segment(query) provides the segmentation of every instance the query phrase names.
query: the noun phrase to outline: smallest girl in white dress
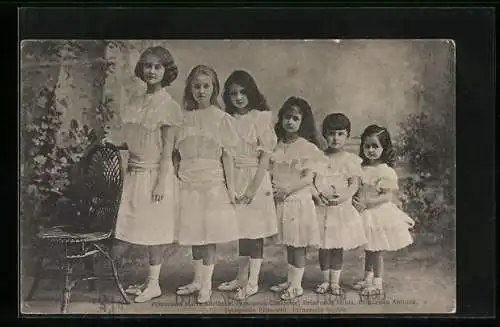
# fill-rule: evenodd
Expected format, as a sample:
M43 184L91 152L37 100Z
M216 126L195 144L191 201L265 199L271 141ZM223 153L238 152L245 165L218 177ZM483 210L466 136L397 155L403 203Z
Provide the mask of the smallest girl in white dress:
M320 239L319 262L323 277L323 281L316 289L317 293L324 294L329 291L334 295L342 295L339 281L343 263L343 252L364 245L366 241L362 220L358 212L352 203L352 197L358 190L362 173L361 163L362 159L357 155L344 150L344 146L350 135L351 129L351 122L343 113L332 113L325 118L322 125L322 133L327 142L328 147L325 151L326 158L325 169L317 174L314 185L316 191L317 213L320 229Z
M398 190L398 177L393 168L394 156L390 134L386 128L376 125L371 125L366 128L361 137L360 156L363 160L362 164L363 170L362 182L358 202L362 211L362 218L364 223L366 236L368 241L365 253L365 274L364 279L354 285L354 289L362 289L362 295L377 295L383 293L382 279L383 261L383 251L396 251L414 243L409 231L414 225L414 220L396 206L392 201L394 191Z

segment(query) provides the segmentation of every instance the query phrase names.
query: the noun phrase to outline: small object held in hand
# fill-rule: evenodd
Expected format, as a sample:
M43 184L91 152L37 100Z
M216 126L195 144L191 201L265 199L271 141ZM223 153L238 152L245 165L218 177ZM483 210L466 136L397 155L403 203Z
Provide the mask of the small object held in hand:
M329 205L338 205L339 192L342 192L348 185L347 180L343 176L337 175L325 176L317 175L313 180L313 184L319 194L321 199Z
M281 189L278 189L274 190L274 196L275 200L279 202L283 202L288 195L285 190Z

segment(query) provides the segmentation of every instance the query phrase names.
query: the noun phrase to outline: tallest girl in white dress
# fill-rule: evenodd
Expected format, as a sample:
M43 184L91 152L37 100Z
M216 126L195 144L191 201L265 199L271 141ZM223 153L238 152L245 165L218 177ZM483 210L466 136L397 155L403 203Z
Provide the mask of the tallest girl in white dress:
M182 123L182 113L180 105L174 100L165 89L177 78L178 70L173 58L168 50L160 46L147 48L141 55L135 69L135 75L147 84L145 94L133 98L122 112L122 125L120 130L112 130L106 141L117 144L127 144L129 153L129 158L121 202L117 219L115 238L112 254L115 260L121 257L131 244L147 246L149 254L149 275L147 281L141 285L135 285L128 288L127 293L137 295L134 302L145 302L161 295L159 280L165 246L174 242L174 225L176 210L175 188L176 184L175 176L173 172L172 155L174 136L174 128Z

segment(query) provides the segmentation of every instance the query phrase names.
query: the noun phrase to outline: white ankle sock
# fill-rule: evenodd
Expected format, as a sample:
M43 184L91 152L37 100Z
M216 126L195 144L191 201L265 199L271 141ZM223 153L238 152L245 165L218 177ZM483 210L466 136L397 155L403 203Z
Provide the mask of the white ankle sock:
M330 270L323 270L321 271L322 273L323 279L323 283L329 283L330 281Z
M149 274L148 276L147 287L155 286L153 287L159 287L159 277L161 270L162 265L160 264L156 265L150 265L149 268Z
M239 257L238 262L238 271L236 279L241 282L245 284L248 280L249 276L249 265L250 265L248 257Z
M294 266L290 264L288 264L287 275L287 280L288 284L291 284L293 280Z
M371 283L373 280L373 272L366 272L365 270L364 280Z
M262 262L262 259L256 259L250 258L249 261L250 268L249 269L249 276L248 283L254 286L257 286Z
M339 285L340 276L341 272L341 270L331 270L331 275L330 282L335 285Z
M299 268L293 267L292 272L292 287L297 288L302 288L302 280L305 268Z

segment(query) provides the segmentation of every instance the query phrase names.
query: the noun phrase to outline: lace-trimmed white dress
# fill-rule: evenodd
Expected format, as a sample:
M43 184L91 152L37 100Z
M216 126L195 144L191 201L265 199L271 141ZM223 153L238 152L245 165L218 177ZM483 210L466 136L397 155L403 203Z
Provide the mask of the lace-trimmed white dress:
M153 201L152 193L157 181L160 159L162 154L163 144L161 133L161 127L167 125L174 128L182 123L182 112L180 106L165 89L150 95L146 94L132 98L122 114L122 127L111 136L113 140L128 145L129 156L127 171L124 181L123 193L117 220L115 238L138 245L152 245L169 244L174 241L175 233L177 183L174 173L173 164L169 170L167 176L165 195L163 201L158 203Z
M238 224L234 206L230 202L226 186L222 158L223 151L228 151L234 155L234 149L239 137L232 123L233 118L218 107L211 106L205 109L188 111L184 111L184 121L178 131L175 144L180 154L180 161L178 175L180 182L180 196L178 240L179 244L192 246L230 242L239 239Z
M409 225L415 221L391 202L386 202L376 207L364 210L362 214L367 241L366 250L375 251L385 250L388 251L395 251L403 248L413 243L412 237L409 231ZM386 164L381 164L376 166L367 166L363 167L363 174L361 190L361 197L367 197L372 193L376 193L383 189L394 191L398 189L398 177L395 171Z
M352 204L352 198L336 206L331 206L317 205L317 211L318 221L320 228L320 248L325 249L333 249L338 248L347 249L353 249L365 244L367 241L365 235L364 226L360 215ZM338 181L335 187L341 191L348 187L348 178L360 178L363 174L361 166L362 159L356 155L345 151L336 155L329 156L325 156L325 169L318 173L316 179L328 178L332 181Z
M279 233L277 239L278 242L288 246L301 247L317 247L320 243L320 236L317 216L315 206L312 197L312 186L308 186L292 194L286 198L284 202L277 202L276 206L277 212ZM299 138L289 145L279 141L271 159L273 185L280 187L286 186L296 182L301 179L304 170L308 169L314 172L322 168L321 164L324 159L324 154L317 146L303 138Z
M248 187L253 181L259 165L259 158L262 153L272 153L277 143L277 140L272 123L272 113L269 111L261 111L253 110L244 115L235 115L234 123L239 135L239 141L235 148L235 155L234 159L235 165L234 173L235 189L238 197L244 195ZM247 205L243 204L236 206L239 225L239 235L240 239L255 239L268 237L278 233L277 224L276 211L273 197L271 181L269 172L266 172L260 185L251 203Z

